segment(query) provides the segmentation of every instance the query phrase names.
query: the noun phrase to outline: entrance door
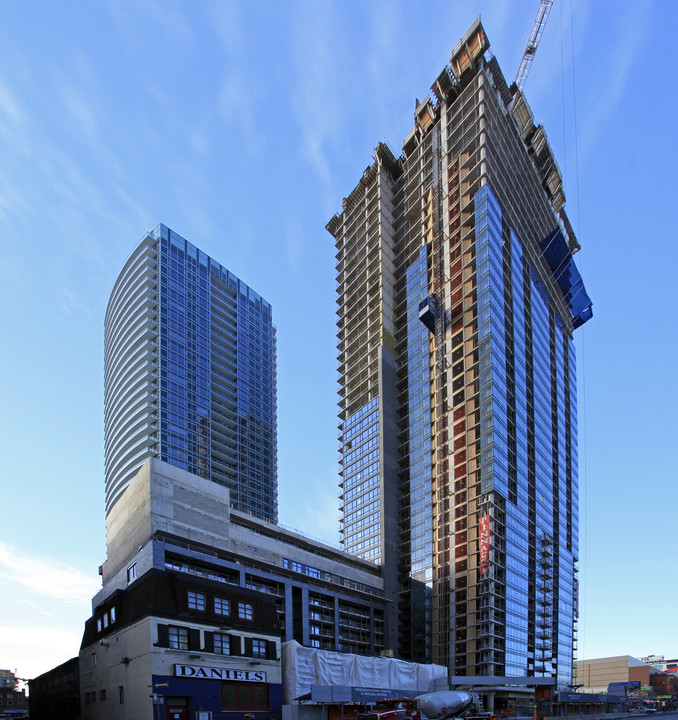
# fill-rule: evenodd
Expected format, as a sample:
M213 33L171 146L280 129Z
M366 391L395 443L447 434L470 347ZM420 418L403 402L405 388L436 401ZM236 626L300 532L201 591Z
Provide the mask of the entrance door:
M188 720L188 708L179 706L167 706L167 720Z

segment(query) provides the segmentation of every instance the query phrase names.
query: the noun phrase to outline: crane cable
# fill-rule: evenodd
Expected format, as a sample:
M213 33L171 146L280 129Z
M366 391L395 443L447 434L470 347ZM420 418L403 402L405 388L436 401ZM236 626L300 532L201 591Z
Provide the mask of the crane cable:
M588 583L586 579L588 567L587 558L588 534L588 494L587 467L586 396L585 327L580 330L581 364L582 372L581 385L581 411L580 416L582 427L581 435L583 448L582 456L583 466L580 475L580 489L583 489L583 502L580 511L584 533L584 541L580 549L580 555L583 559L584 573L579 585L582 597L578 604L580 609L586 605L585 600ZM572 0L569 3L570 16L569 21L570 47L572 71L572 90L573 124L575 204L577 235L581 245L581 225L578 138L575 60ZM561 31L561 73L563 129L563 178L567 179L566 109L564 31L563 11L561 2L560 7ZM581 625L582 653L578 656L585 657L585 638L586 616L584 612ZM582 265L580 256L578 265L581 271Z
M582 326L580 335L582 376L581 387L582 400L581 407L582 411L580 416L583 422L582 433L583 455L584 505L583 519L584 531L584 542L581 550L584 560L584 573L580 584L583 588L582 606L586 605L585 601L588 584L587 580L588 566L587 556L588 538L588 526L589 486L587 473L588 469L587 442L586 384L585 337L585 328ZM577 218L577 235L580 239L581 246L581 219L580 196L578 142L575 61L572 0L570 0L570 47L572 59L573 109L575 164L575 199ZM581 637L582 641L582 657L586 657L585 649L586 643L586 616L584 615ZM581 255L579 261L580 270L584 269Z

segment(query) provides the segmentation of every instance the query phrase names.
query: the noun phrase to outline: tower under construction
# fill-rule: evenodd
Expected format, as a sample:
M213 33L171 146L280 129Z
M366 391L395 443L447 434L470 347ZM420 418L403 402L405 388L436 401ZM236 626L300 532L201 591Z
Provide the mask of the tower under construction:
M402 658L448 665L453 675L552 677L560 687L570 683L576 637L578 532L577 401L573 331L592 316L591 304L572 256L580 248L564 209L562 178L542 126L537 124L520 88L506 83L479 19L456 48L425 99L416 104L413 129L406 136L399 157L384 143L376 147L374 159L327 227L335 239L337 253L342 539L346 551L381 563L393 607L392 627L394 647Z

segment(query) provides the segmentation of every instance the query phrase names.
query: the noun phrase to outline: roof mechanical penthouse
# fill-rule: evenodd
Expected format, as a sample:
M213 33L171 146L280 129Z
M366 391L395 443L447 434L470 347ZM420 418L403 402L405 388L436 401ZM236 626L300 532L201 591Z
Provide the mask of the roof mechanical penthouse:
M373 161L327 226L336 241L340 394L342 541L348 552L381 562L401 658L445 664L458 676L552 677L559 686L570 684L576 639L578 532L577 405L573 331L592 317L591 304L572 256L580 248L567 216L561 175L542 126L536 125L522 91L506 82L478 20L452 53L432 87L432 93L416 105L414 123L397 158L385 144L378 144Z
M125 263L112 292L105 318L105 418L106 510L108 514L147 457L155 457L230 488L232 506L275 523L277 516L276 338L270 304L216 261L163 225L159 225L144 238Z

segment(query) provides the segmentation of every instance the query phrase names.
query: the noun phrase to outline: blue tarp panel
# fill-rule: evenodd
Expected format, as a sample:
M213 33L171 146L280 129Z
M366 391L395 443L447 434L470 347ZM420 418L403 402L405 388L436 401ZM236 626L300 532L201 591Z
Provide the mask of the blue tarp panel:
M566 242L559 227L539 243L544 256L570 308L574 328L581 326L593 316L592 303L586 292L581 276L573 260Z

